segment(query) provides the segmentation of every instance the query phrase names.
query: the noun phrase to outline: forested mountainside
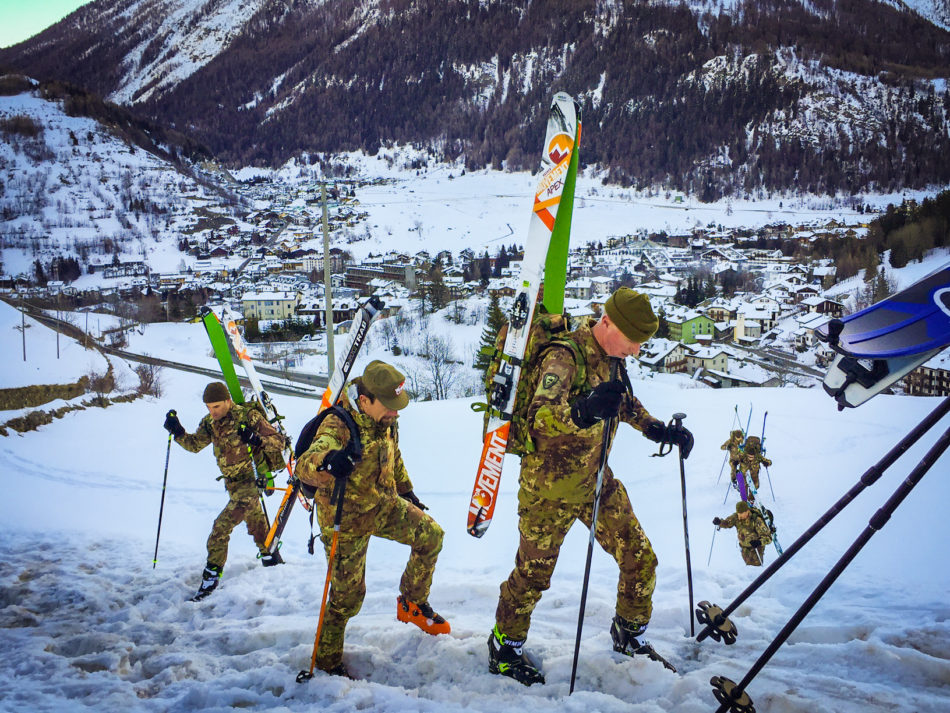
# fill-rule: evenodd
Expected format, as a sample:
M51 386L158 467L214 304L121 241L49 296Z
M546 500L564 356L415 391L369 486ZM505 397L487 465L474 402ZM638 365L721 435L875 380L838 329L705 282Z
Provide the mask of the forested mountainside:
M950 32L904 6L870 0L750 0L729 4L653 4L612 0L97 0L25 43L0 51L0 66L41 79L61 79L96 92L151 119L186 132L229 164L276 165L293 156L358 149L374 152L384 142L410 143L428 147L433 160L463 159L468 167L535 169L546 108L553 91L564 90L579 98L585 114L581 161L602 167L608 180L640 188L687 190L703 199L777 191L852 192L922 187L949 183Z

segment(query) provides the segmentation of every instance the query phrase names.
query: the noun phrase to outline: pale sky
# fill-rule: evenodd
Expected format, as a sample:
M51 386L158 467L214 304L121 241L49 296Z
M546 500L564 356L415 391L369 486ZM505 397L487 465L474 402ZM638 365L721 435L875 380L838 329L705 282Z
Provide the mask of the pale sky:
M40 32L91 0L0 0L0 47L6 47L24 40Z

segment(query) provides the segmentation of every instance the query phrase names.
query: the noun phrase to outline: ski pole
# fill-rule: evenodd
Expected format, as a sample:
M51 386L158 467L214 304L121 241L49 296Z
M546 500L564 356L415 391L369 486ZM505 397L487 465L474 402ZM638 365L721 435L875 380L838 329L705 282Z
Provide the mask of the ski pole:
M594 495L588 547L583 581L571 675L569 696L574 690L579 651L588 587L596 528L599 512L599 504L603 482L603 478L609 454L611 431L616 421L614 416L604 420L604 426L599 463ZM619 365L617 358L611 358L610 381L617 380Z
M717 526L714 531L711 541L709 556L707 560L707 566L708 568L711 562L711 558L715 537L720 528ZM692 606L691 609L692 612Z
M727 460L729 456L729 451L724 455L724 459L720 469L719 475L717 479L717 485L719 484ZM737 406L735 408L734 418L729 431L733 430L735 425L738 419ZM731 440L731 434L730 437Z
M679 447L679 462L681 485L685 552L688 590L689 606L688 610L690 621L690 637L695 636L693 612L693 586L691 572L691 565L689 541L686 490L686 485L682 444ZM673 415L672 419L677 429L681 428L682 420L686 418L686 414L679 412Z
M736 684L723 677L713 677L714 693L721 704L716 713L725 713L741 697L749 698L744 692L746 687L788 638L844 570L859 553L875 533L883 528L898 507L950 445L950 429L947 429L938 439L924 457L897 488L883 506L873 514L866 527L813 591L754 664L740 683Z
M764 456L766 452L765 443L765 428L768 412L766 411L763 417L762 433L760 446L762 455ZM775 501L774 489L773 489L768 466L764 466L765 468L769 484L773 502Z
M171 445L173 434L169 433L164 472L159 514L155 548L153 559L153 570L156 567L160 533L166 488ZM172 410L170 414L176 414Z
M720 483L722 474L724 470L725 465L729 455L728 451L724 456L724 457L716 483L717 485Z
M337 478L330 501L331 504L336 504L336 508L334 520L334 527L328 561L327 573L323 592L309 671L300 671L295 679L299 683L312 679L316 663L316 658L323 626L328 598L328 593L330 588L334 562L340 534L344 496L346 487L346 478Z

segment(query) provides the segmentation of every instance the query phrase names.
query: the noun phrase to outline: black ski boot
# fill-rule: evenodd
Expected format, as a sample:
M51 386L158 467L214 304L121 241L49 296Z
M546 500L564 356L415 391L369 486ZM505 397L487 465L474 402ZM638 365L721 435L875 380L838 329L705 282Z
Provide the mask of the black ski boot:
M264 567L270 567L285 563L284 562L278 550L276 550L272 553L266 552L260 554L261 562Z
M488 640L489 656L489 671L493 674L499 674L512 678L520 683L529 686L535 683L545 684L545 677L530 657L522 651L524 641L513 641L499 632L496 625Z
M668 661L657 653L653 648L651 644L642 638L646 630L646 625L638 626L618 615L613 618L610 630L614 650L630 657L643 656L663 664L668 669L675 672L676 668Z
M208 563L202 573L202 581L198 591L191 599L191 601L199 601L210 595L217 588L223 569L212 564Z

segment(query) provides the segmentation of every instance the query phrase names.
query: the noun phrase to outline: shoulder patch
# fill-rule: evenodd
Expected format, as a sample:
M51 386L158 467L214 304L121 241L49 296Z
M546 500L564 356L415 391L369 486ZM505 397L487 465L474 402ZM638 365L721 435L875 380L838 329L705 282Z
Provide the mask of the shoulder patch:
M542 378L542 387L545 389L550 389L554 387L560 380L559 376L553 373L546 373Z

